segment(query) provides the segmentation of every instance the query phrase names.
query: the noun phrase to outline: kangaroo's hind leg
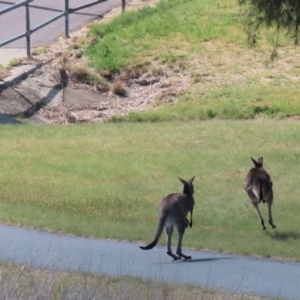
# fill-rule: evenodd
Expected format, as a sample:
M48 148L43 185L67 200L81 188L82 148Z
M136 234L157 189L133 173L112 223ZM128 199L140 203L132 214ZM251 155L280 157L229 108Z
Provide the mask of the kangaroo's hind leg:
M272 213L271 209L272 203L272 201L267 201L268 207L268 208L269 223L274 230L276 227L274 223L273 224Z
M262 227L263 225L263 230L267 229L266 228L265 223L264 225L264 220L259 209L258 204L257 202L253 201L252 202L253 205L257 211L261 221Z
M191 259L191 256L184 255L182 252L181 245L182 247L182 241L185 230L185 224L183 223L184 224L177 225L178 235L178 242L176 254L177 254L181 257L185 259Z
M173 258L175 260L181 259L180 258L180 257L175 255L175 254L172 253L171 243L171 239L173 232L173 226L169 227L167 227L165 228L167 236L167 254Z

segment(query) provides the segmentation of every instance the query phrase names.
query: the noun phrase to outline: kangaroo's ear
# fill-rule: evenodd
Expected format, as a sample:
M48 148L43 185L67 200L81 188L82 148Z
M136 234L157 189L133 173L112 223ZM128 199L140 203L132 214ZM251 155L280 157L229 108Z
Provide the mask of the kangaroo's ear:
M251 157L250 157L253 163L256 168L262 167L262 163L263 159L261 156L258 160L258 161L255 160Z
M192 183L195 177L194 175L189 181L191 183Z
M258 160L258 164L259 162L262 166L263 162L263 157L259 157Z
M181 182L183 185L187 184L187 182L179 177L178 178Z
M257 167L258 163L256 160L251 157L250 157L255 167Z
M255 161L255 158L254 160L251 156L250 158L254 164L258 163Z

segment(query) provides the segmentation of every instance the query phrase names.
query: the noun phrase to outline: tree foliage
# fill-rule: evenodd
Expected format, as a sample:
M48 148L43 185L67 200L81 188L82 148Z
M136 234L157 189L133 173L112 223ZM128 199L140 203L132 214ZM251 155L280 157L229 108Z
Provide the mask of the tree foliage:
M279 33L284 32L288 34L293 40L295 44L299 44L300 32L300 0L239 0L240 5L247 5L246 31L248 35L248 39L251 44L254 45L257 43L260 28L264 25L270 28L274 28L274 34L276 38L274 42L274 46L276 46L278 39Z

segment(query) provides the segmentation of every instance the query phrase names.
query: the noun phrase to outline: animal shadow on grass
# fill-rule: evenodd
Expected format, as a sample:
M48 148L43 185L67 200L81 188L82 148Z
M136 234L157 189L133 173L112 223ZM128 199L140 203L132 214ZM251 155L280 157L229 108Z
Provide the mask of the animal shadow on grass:
M298 232L290 231L286 231L280 232L276 231L271 233L267 232L266 231L267 237L268 235L271 239L284 241L285 240L293 239L295 240L300 239L300 233Z

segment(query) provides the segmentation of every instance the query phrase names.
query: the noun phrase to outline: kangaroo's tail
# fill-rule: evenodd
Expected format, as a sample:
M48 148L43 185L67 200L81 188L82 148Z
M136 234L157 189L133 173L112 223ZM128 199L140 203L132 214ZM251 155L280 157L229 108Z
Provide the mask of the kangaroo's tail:
M155 238L149 245L145 246L141 246L139 247L143 250L149 250L153 248L157 245L159 239L157 238Z
M163 231L165 223L167 216L165 215L164 217L160 218L156 231L155 237L153 241L148 245L143 247L144 246L139 247L143 250L149 250L155 247L156 246Z

